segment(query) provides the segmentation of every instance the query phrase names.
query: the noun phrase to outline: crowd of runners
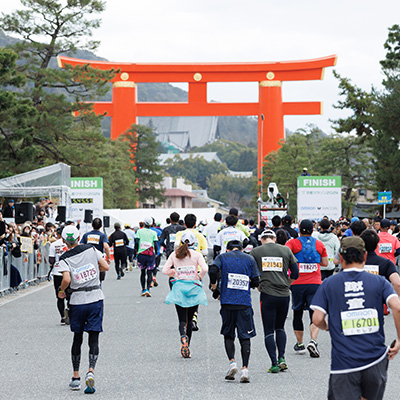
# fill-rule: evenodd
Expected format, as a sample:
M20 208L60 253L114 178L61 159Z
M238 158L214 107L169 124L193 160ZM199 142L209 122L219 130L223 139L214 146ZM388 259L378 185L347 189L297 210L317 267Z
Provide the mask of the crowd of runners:
M52 272L62 324L69 324L74 335L71 353L73 369L70 390L80 390L80 351L84 330L89 334L89 367L85 381L85 393L94 393L94 371L99 352L99 334L102 330L103 302L102 282L109 267L111 249L114 257L116 278L121 279L128 270L140 268L141 297L151 297L151 292L158 284L156 277L158 269L169 277L170 290L165 300L165 304L174 304L177 312L181 357L191 359L192 332L198 330L202 318L198 314L198 305L207 305L206 291L211 290L213 298L220 302L221 328L229 365L225 380L234 380L239 373L239 382L250 383L249 368L251 340L256 334L253 314L251 289L260 291L260 305L265 347L271 362L267 372L273 374L283 372L289 368L285 356L287 348L286 321L291 304L296 342L290 345L295 353L319 358L318 337L320 329L329 330L332 342L332 360L328 399L379 399L383 397L389 360L400 350L399 340L386 347L382 319L391 311L400 336L400 280L397 264L400 248L397 224L386 219L362 220L356 218L331 221L327 216L319 221L303 220L296 226L289 215L282 218L275 216L268 225L262 220L257 227L253 221L239 220L237 209L232 208L225 218L217 212L212 222L199 224L195 215L189 213L181 220L176 211L171 214L163 230L147 215L136 229L116 223L112 234L108 236L103 232L101 219L95 218L92 224L93 230L81 235L72 222L57 229L57 239L51 245ZM235 339L237 335L241 351L241 368L235 356ZM309 317L305 319L304 311L308 311ZM164 254L166 261L160 266Z

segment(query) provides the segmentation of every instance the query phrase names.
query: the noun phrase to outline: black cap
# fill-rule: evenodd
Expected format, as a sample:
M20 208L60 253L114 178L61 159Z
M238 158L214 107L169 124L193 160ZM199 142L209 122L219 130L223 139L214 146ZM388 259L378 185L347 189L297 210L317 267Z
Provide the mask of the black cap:
M301 221L300 226L300 232L303 234L312 234L313 230L313 225L312 221L308 219L305 219Z
M391 224L389 220L387 219L382 219L380 222L381 228L389 228Z
M232 240L227 243L227 250L233 250L234 248L238 248L240 250L244 249L243 248L242 242L241 242L238 240Z
M282 222L285 224L291 224L292 222L292 217L290 215L286 215L282 218Z

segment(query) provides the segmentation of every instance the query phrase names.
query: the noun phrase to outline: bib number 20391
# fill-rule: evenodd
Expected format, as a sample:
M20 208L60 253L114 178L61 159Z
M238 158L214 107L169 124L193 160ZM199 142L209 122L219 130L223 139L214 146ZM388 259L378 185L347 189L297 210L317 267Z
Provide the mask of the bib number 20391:
M230 273L228 275L228 286L227 284L228 289L248 290L249 288L249 278L247 275Z

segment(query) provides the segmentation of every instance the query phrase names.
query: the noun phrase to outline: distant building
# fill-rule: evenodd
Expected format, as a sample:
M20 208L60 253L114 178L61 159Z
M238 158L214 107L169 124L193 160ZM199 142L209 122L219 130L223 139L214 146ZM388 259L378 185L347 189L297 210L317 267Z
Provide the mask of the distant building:
M192 199L197 197L192 192L192 186L184 184L184 180L181 178L177 178L176 183L176 187L173 187L173 177L166 177L163 181L162 185L165 189L164 195L165 197L165 201L160 208L193 208Z
M170 152L176 152L187 151L193 147L199 147L213 142L220 137L218 127L218 117L138 117L138 123L140 124L153 127L154 132L157 136L157 140Z

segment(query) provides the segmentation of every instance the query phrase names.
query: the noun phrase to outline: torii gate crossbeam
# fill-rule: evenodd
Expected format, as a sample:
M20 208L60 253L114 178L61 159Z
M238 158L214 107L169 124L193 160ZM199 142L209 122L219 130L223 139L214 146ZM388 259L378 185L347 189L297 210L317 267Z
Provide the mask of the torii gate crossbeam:
M266 154L279 148L279 141L284 138L284 124L283 119L285 115L315 115L322 114L322 102L282 102L282 81L323 80L324 68L336 65L336 55L310 60L279 62L238 63L147 63L122 63L84 60L58 56L59 67L85 65L104 70L114 69L119 71L113 80L112 102L94 102L94 112L112 117L111 128L111 138L115 139L126 131L133 123L137 123L137 117L142 116L160 117L165 116L258 116L258 176L261 180L261 166ZM259 82L259 101L255 103L219 103L207 101L207 86L208 82ZM188 102L138 102L136 86L141 82L189 82Z

